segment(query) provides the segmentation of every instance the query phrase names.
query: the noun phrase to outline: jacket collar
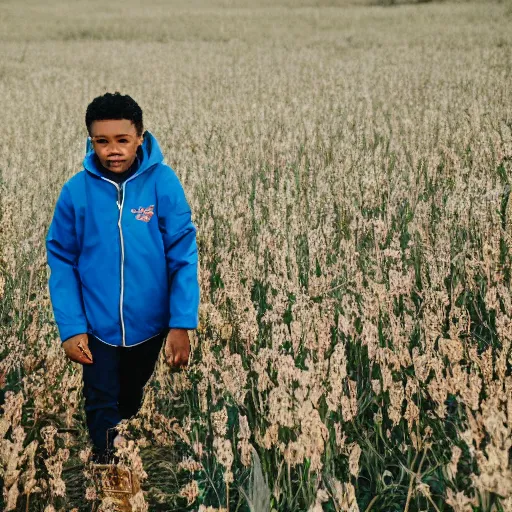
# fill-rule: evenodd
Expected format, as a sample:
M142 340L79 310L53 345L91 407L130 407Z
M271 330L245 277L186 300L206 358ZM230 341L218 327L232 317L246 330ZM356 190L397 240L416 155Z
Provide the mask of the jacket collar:
M161 163L163 160L163 155L156 139L147 129L143 134L142 153L142 158L138 170L132 177L132 178L139 175L148 170L155 165ZM99 177L104 176L98 168L98 167L91 141L89 137L86 138L86 153L83 162L83 166L86 171Z

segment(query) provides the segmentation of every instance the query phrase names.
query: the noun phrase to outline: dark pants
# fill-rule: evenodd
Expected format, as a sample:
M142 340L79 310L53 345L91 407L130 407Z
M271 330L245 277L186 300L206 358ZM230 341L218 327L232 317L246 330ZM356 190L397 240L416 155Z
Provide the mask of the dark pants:
M89 334L89 348L93 356L93 365L83 365L83 392L85 400L85 411L88 430L94 446L93 455L94 462L101 463L108 463L113 457L113 440L117 434L115 428L122 419L126 419L136 414L140 407L143 396L143 389L153 372L162 346L168 330L134 347L117 347L106 344Z

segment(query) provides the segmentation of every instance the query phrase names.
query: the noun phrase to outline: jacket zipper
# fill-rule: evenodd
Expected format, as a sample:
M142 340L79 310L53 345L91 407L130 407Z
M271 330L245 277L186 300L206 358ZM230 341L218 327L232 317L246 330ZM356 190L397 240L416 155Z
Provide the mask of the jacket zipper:
M118 192L118 205L120 213L119 214L118 227L119 227L121 250L121 280L120 303L120 314L122 333L122 345L126 346L125 334L125 329L123 311L124 287L124 240L122 230L122 226L121 222L124 203L124 182L121 187L117 186Z
M108 182L113 184L116 188L118 198L116 202L119 211L118 226L120 237L121 256L120 267L120 293L119 308L121 328L122 338L122 346L126 346L125 341L125 330L123 312L124 281L124 242L121 223L124 200L124 183L122 188L116 183L103 177L100 177Z
M124 322L123 309L124 287L124 241L121 222L125 196L125 187L126 183L136 177L137 173L122 183L121 187L115 182L101 176L104 180L111 183L116 187L118 195L117 205L119 210L118 226L120 235L121 255L121 264L120 269L121 279L121 286L119 306L121 324L122 338L122 346L126 347L126 335Z

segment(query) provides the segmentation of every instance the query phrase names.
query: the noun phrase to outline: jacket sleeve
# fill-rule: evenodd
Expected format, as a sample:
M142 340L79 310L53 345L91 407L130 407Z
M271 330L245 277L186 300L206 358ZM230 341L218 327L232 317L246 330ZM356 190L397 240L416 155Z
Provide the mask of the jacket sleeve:
M198 259L196 239L196 228L191 219L191 211L182 186L173 170L166 166L157 185L159 190L158 197L158 216L159 228L162 235L167 264L170 294L169 299L170 317L169 328L195 329L198 325L198 314L200 294L198 279Z
M53 218L46 237L47 261L50 268L49 289L54 315L62 342L75 335L88 332L88 325L83 304L81 284L77 268L79 252L79 246L76 234L74 212L69 191L65 184L56 203L56 205Z

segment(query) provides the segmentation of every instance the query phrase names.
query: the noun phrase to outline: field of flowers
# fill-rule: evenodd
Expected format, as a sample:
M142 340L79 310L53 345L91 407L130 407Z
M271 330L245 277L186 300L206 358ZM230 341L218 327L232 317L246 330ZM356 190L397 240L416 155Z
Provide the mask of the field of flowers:
M202 302L200 327L194 334L190 369L171 375L162 358L148 387L140 414L125 425L129 444L119 455L141 480L143 490L132 499L134 510L292 512L417 511L512 512L512 231L507 223L512 175L512 8L507 2L443 2L386 6L343 0L151 0L136 2L3 0L0 4L0 417L0 511L108 511L108 502L100 505L90 463L81 392L81 367L64 359L51 311L44 239L62 183L81 169L86 140L85 107L96 96L115 89L131 95L143 108L146 128L158 138L168 162L182 180L198 230Z

